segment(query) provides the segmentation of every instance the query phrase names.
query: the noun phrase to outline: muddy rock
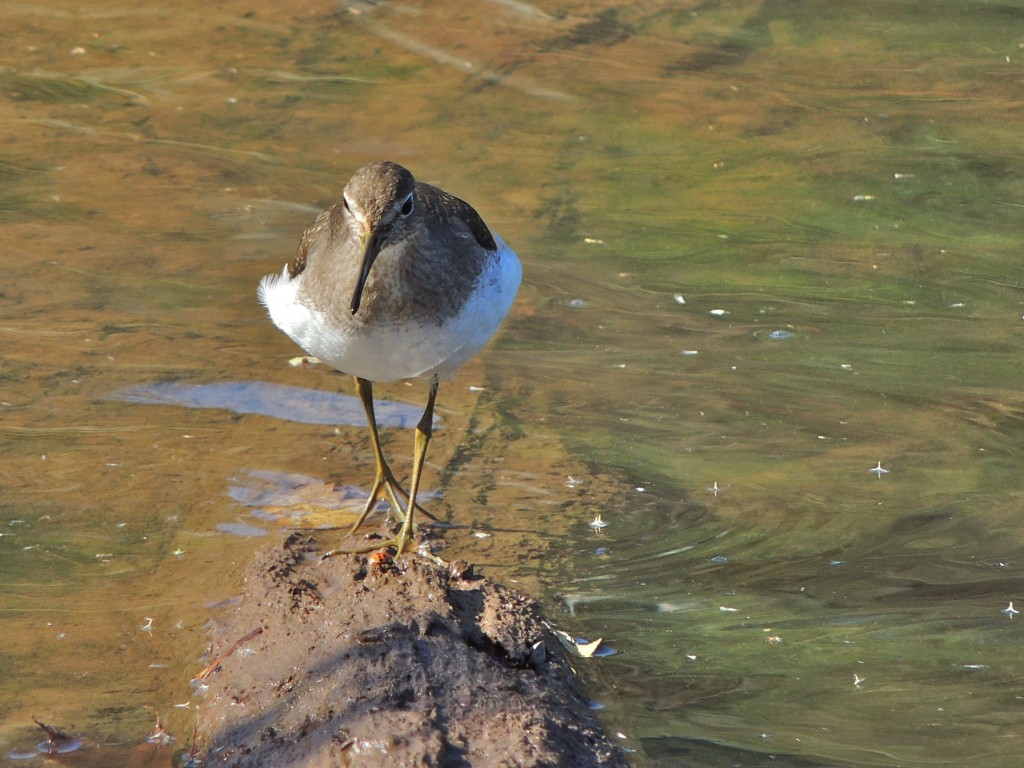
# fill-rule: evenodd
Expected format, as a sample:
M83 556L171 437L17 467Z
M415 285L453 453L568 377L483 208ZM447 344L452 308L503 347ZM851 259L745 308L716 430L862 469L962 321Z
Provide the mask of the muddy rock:
M341 555L323 561L313 539L297 534L259 556L248 571L243 603L215 630L199 732L206 765L300 767L339 766L625 766L623 758L602 733L579 688L561 646L540 619L537 605L530 599L473 574L464 564L450 569L418 555L406 555L393 561L370 555Z

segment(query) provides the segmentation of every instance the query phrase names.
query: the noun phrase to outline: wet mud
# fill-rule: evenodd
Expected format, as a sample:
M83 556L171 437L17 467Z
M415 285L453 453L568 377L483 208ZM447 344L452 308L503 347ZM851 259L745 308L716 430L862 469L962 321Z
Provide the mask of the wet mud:
M258 555L246 573L244 599L214 630L198 736L203 765L242 766L626 766L624 758L602 731L581 690L567 654L542 619L536 602L479 576L464 561L449 565L414 553L393 559L376 555L340 555L325 560L316 541L307 534L294 534Z

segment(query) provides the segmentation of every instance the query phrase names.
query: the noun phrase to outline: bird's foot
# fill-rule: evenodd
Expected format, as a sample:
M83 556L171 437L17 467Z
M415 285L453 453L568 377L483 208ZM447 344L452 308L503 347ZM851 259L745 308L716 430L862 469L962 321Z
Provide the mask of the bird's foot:
M353 535L359 529L370 513L374 511L380 501L384 500L388 502L388 514L396 523L403 524L408 513L409 495L400 485L388 466L386 465L379 469L367 501L359 518L349 531L349 535ZM433 522L439 522L437 517L425 510L418 503L413 506L415 512L423 515Z
M385 478L384 482L390 509L389 513L396 522L404 522L405 515L408 509L409 494L392 476L389 481ZM422 514L431 521L436 523L440 522L439 518L425 509L417 502L414 506L414 510L417 515ZM396 509L401 510L401 515L394 514ZM353 531L360 526L353 527Z

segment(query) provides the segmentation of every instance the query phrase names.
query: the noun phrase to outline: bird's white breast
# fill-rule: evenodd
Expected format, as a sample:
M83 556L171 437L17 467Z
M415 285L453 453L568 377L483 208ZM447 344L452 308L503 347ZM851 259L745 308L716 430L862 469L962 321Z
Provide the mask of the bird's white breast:
M436 374L443 378L450 376L466 361L482 348L496 332L510 309L521 280L521 266L516 254L496 235L497 250L479 276L476 286L458 313L440 323L424 322L422 318L408 321L399 316L384 318L374 323L358 323L348 314L331 315L318 309L303 290L301 274L292 280L286 267L281 275L268 275L260 282L258 294L275 324L307 352L340 371L376 382L385 382Z

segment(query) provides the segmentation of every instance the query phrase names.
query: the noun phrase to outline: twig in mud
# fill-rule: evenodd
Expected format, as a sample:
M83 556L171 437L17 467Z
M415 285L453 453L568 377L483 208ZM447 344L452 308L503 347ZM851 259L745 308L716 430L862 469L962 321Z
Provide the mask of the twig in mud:
M32 717L33 721L43 730L49 740L55 742L65 741L71 738L68 734L59 728L40 721L34 717Z
M71 736L60 728L42 722L32 716L33 721L43 730L47 737L45 750L40 744L39 753L44 754L55 755L68 753L76 750L82 746L83 742L80 738Z
M166 745L171 743L175 739L165 729L163 725L161 715L157 713L156 718L156 722L154 730L146 739L147 743L155 745Z
M226 651L215 657L213 661L196 676L192 679L201 683L208 677L229 657L241 646L245 643L263 632L263 627L258 627L238 640Z
M193 731L191 746L187 758L183 763L183 768L197 768L203 763L199 757L197 740L199 725L199 719L197 714L197 720L196 725Z

